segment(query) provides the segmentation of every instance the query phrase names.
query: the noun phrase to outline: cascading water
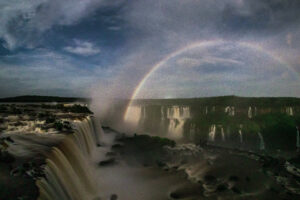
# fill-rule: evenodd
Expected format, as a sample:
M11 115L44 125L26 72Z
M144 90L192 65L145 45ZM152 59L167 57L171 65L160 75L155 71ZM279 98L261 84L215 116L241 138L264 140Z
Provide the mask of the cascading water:
M252 109L251 105L248 109L248 118L252 119L251 118L253 117L252 113Z
M230 116L235 116L235 108L232 106L229 106L225 107L225 113L226 113Z
M168 131L171 135L171 137L177 138L181 138L183 133L183 129L185 122L189 117L190 119L190 108L188 107L173 106L167 108L167 119L169 120L169 124Z
M260 150L265 150L265 146L264 139L261 133L259 131L258 134L260 141L260 147L259 145Z
M241 125L240 124L240 128L238 132L239 132L240 140L241 145L243 142L243 135L242 130L243 126Z
M210 128L208 136L208 141L213 142L215 141L216 130L216 126L214 123Z
M37 181L37 185L40 191L39 200L90 200L98 198L98 193L96 188L97 184L92 175L93 169L89 163L91 162L93 150L96 146L99 132L95 128L92 119L89 117L80 122L74 122L75 129L75 133L67 136L59 146L54 148L46 160L45 177Z
M293 109L292 107L287 107L286 109L286 113L291 116L295 115L294 114Z
M221 126L221 130L222 140L225 141L225 135L223 126Z

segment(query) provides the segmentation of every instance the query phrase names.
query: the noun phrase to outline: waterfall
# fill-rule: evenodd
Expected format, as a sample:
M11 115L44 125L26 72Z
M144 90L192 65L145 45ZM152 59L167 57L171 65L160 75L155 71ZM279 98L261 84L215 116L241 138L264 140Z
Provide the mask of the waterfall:
M215 140L216 130L216 126L214 123L210 128L208 136L208 140L212 142L216 141Z
M169 119L169 124L168 131L171 135L171 137L177 138L181 138L183 133L183 130L185 122L189 117L190 119L190 108L186 106L173 106L167 108L167 119Z
M297 134L297 138L296 145L297 149L300 149L300 135L298 127L296 125Z
M46 158L45 177L36 182L40 192L39 200L83 200L81 199L89 200L96 199L98 195L96 187L97 186L96 182L93 178L93 170L90 165L93 150L96 146L98 136L98 132L93 124L93 120L89 117L80 122L74 122L75 130L74 134L68 135L58 147L54 147L51 152Z
M265 145L263 137L261 133L259 131L258 134L260 141L260 150L265 150Z
M286 109L286 113L291 116L295 115L294 114L293 109L292 107L287 107Z
M181 118L190 118L191 117L190 114L190 108L186 106L184 107L182 107L182 113Z
M225 135L223 126L221 126L221 130L222 140L225 141Z
M165 115L164 108L165 107L161 106L161 120L164 121L165 119Z
M227 106L226 108L225 106L225 113L226 113L230 116L235 116L235 107L231 106Z
M248 109L248 118L250 118L251 120L252 116L252 108L251 105Z
M240 125L240 128L238 132L239 132L240 138L240 143L243 143L243 138L242 127L244 126Z
M175 119L170 119L168 130L168 131L171 135L172 138L181 138L182 136L184 124L185 121L180 119L181 120Z

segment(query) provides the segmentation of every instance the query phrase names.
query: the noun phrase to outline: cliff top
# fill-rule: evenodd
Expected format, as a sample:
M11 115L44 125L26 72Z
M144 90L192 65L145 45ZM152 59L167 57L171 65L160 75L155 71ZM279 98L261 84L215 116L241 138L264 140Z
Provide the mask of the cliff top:
M300 98L292 97L249 97L227 96L219 96L217 97L213 97L193 98L189 98L167 99L138 99L133 102L134 104L161 105L192 105L213 106L266 106L270 107L277 106L300 106Z

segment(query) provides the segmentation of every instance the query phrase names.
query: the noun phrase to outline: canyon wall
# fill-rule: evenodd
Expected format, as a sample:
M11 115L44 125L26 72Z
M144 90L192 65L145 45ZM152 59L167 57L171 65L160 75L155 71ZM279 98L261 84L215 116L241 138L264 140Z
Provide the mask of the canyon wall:
M244 101L233 99L233 101L227 101L221 98L219 99L208 100L204 102L199 100L190 101L190 99L184 100L137 100L128 107L125 121L135 127L135 131L139 133L146 133L178 139L194 143L227 146L231 147L258 150L294 150L299 148L299 138L298 127L300 124L300 105L298 101L291 101L290 99L270 98L263 99L257 98L248 98Z

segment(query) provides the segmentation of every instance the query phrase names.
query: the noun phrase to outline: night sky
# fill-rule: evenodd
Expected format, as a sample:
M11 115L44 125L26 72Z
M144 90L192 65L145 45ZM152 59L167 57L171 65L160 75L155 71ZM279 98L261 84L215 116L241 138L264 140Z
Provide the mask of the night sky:
M0 0L0 97L23 95L100 96L130 97L148 72L160 62L160 67L148 77L136 97L153 98L167 98L228 95L255 96L300 96L300 82L299 78L300 66L300 0L126 0ZM189 48L192 44L200 44Z

